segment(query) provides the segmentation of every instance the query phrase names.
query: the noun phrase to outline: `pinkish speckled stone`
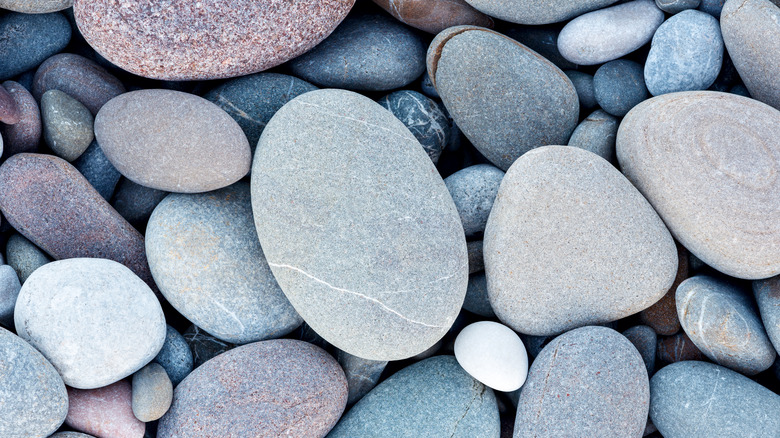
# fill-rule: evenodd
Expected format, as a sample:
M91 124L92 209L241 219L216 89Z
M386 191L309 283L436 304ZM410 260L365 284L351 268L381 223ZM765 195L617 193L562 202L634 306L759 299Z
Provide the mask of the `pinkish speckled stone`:
M123 380L102 388L87 390L68 388L69 410L65 421L67 425L79 431L87 433L99 438L143 438L145 431L145 424L134 417L132 409L131 385Z
M87 42L103 56L118 66L140 76L171 80L210 79L240 76L268 69L304 53L328 36L349 12L355 0L203 0L193 1L153 0L75 0L74 15L79 28Z
M21 114L14 98L1 84L0 86L0 122L8 124L15 124L19 122Z
M13 99L19 112L19 121L12 125L0 125L2 129L2 136L4 140L4 153L6 157L22 152L33 152L37 150L42 131L41 113L38 104L35 99L29 91L17 82L7 81L1 85L10 95Z

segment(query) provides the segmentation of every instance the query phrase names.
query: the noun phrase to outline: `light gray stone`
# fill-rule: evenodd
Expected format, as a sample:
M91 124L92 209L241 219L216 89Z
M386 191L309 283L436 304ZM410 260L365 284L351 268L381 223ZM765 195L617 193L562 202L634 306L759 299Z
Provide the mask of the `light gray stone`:
M169 409L173 398L173 385L164 368L156 362L152 362L134 374L132 380L132 410L135 417L141 421L148 422L157 420L163 416Z
M754 294L765 330L776 351L780 351L780 276L776 276L765 280L754 281L752 287Z
M387 361L378 361L363 359L340 350L337 355L337 360L344 371L348 385L348 393L347 406L352 405L358 401L376 386L381 375L388 363Z
M16 302L21 286L16 272L10 265L2 265L0 268L0 324L9 327L13 327L13 315Z
M54 12L66 9L72 6L74 0L0 0L0 8L29 14L33 14Z
M447 177L444 181L453 199L461 219L466 236L472 236L483 232L504 174L500 169L488 164L478 164L463 169Z
M605 7L616 2L618 0L549 0L542 2L531 0L465 0L474 8L488 15L510 22L533 25L554 23L567 20L587 12Z
M619 122L617 118L600 109L593 112L576 127L568 143L569 146L574 146L596 154L610 162L614 162L616 158L615 153L615 141L619 126Z
M91 112L80 102L60 90L49 90L41 97L41 112L43 128L43 136L50 149L58 156L70 162L74 161L87 149L94 138L94 121Z
M52 261L50 257L34 244L20 234L16 233L11 235L6 244L6 258L10 266L14 268L19 278L20 283L24 283L33 272L40 267Z

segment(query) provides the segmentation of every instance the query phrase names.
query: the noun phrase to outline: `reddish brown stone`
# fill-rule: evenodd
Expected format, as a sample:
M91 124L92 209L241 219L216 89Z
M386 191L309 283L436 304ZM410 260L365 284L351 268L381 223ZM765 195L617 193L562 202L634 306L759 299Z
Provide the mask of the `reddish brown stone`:
M668 363L672 363L691 360L703 360L704 356L701 351L697 348L688 336L683 332L670 337L666 337L659 340L658 347L658 359L663 362Z
M3 87L13 99L19 112L19 121L12 125L7 125L2 127L2 134L4 141L4 150L3 155L7 157L22 152L33 152L37 150L40 140L42 129L40 109L34 97L21 85L16 82L11 81L7 81L2 84Z
M132 398L131 385L123 380L101 388L86 390L67 388L69 400L69 410L65 422L72 428L92 435L98 438L143 438L146 428L144 423L135 418L132 409Z
M158 79L181 80L225 78L250 74L273 67L306 52L328 36L349 12L355 0L218 0L181 1L138 0L75 0L74 15L82 35L93 48L114 64L137 75Z
M14 98L4 87L0 85L0 122L8 124L15 124L19 122L21 118L21 114Z
M0 166L0 209L7 220L15 229L56 259L63 259L83 257L111 259L125 265L149 285L153 290L157 291L147 263L143 236L115 211L74 167L63 159L49 155L23 153L15 155Z
M93 61L78 55L66 53L61 53L48 58L37 70L33 80L32 92L36 99L40 100L45 92L54 89L62 91L80 102L89 109L94 116L105 103L127 90L119 80Z
M673 284L667 293L656 303L640 313L640 318L642 322L655 330L658 335L670 336L678 332L681 327L677 313L675 294L680 283L689 277L689 271L688 252L683 246L676 242L679 260L678 265L678 271Z
M492 28L494 23L490 17L476 10L463 0L372 0L378 5L399 20L408 25L433 34L437 34L446 28L458 25L472 25Z

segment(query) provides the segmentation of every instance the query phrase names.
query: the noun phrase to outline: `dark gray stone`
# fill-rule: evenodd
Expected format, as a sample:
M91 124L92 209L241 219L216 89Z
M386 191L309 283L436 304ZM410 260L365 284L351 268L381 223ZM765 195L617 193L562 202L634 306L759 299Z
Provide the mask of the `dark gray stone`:
M168 195L168 192L163 191L143 186L136 183L126 178L122 178L118 185L110 204L115 208L117 212L136 228L141 229L144 227L156 206Z
M474 8L490 16L514 23L534 25L554 23L564 21L580 15L586 12L602 8L616 2L618 0L550 0L543 2L532 0L465 0Z
M593 77L592 75L574 70L566 70L564 72L571 81L575 88L577 93L581 108L584 110L592 110L599 106L596 100L593 83Z
M27 14L11 12L0 17L0 57L3 61L0 65L0 80L6 80L36 67L49 57L63 50L71 39L71 27L65 16L60 13L40 14Z
M553 26L514 26L507 29L504 33L542 56L554 64L561 69L575 69L577 65L565 59L560 53L557 46L558 37L560 30L559 26L551 25Z
M727 0L702 0L698 8L698 9L707 13L719 19L724 5Z
M44 140L51 150L58 156L70 162L79 157L87 148L94 139L94 121L91 113L83 104L59 90L49 90L41 97L41 111Z
M569 140L568 145L573 146L595 153L610 162L614 163L616 158L616 137L619 126L619 119L600 109L593 112L576 127Z
M38 268L52 261L48 255L22 235L17 233L11 235L6 244L6 258L9 265L14 268L19 278L20 283L24 284L28 277Z
M665 12L672 14L676 14L689 9L693 9L697 8L700 4L702 0L655 0L656 6Z
M132 410L135 417L144 422L148 422L157 420L163 416L168 410L171 404L173 397L173 385L164 368L158 363L152 362L134 374L132 378Z
M463 308L468 311L487 318L495 318L495 314L491 306L488 295L487 286L487 280L484 272L480 272L475 274L470 275L466 296L464 301Z
M421 83L421 89L424 94L431 98L441 99L437 92L433 83L427 71L425 71L422 78Z
M472 236L483 232L504 175L503 171L489 164L478 164L461 170L447 177L444 181L453 199L461 219L466 236Z
M110 200L119 181L121 175L111 163L103 152L97 141L93 141L80 157L73 162L74 166L98 192L106 201Z
M765 280L754 281L752 285L753 290L763 324L768 336L776 351L780 351L780 276L776 276Z
M0 268L0 324L10 328L14 326L13 317L14 309L21 286L17 273L10 265L2 265Z
M480 239L479 241L472 241L467 243L468 258L469 268L469 274L473 274L480 271L484 270L483 248L482 250L483 243Z
M655 370L655 364L657 345L657 334L651 327L643 325L635 326L623 332L623 334L637 349L642 357L646 367L648 375L652 376Z
M387 361L374 361L357 357L343 351L339 350L336 358L344 371L348 385L348 394L347 405L352 405L358 401L376 386L381 375L388 363Z
M233 349L236 345L222 341L211 335L194 325L192 325L182 334L188 345L192 355L193 361L193 368L197 368L209 360L229 350Z
M596 72L594 76L594 89L597 101L603 110L612 115L619 117L626 115L629 110L649 97L648 91L645 84L643 69L641 65L633 61L625 60L615 60L602 65Z
M451 126L448 118L436 102L415 91L401 90L381 98L378 103L388 110L406 126L423 147L433 163L437 163L442 151L448 143L451 132Z
M160 351L153 361L160 364L165 370L174 386L178 385L193 369L193 354L186 340L180 333L170 326L166 326L166 337L163 345Z

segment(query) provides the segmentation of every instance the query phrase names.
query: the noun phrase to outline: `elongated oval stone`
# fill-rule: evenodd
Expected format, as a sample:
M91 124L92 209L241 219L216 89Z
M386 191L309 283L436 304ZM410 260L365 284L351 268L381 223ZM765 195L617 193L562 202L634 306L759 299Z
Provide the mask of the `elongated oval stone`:
M536 25L554 23L567 20L589 11L602 8L616 2L618 0L548 0L544 1L532 0L466 0L470 5L486 14L503 20L520 24Z
M580 326L614 321L645 309L660 299L668 290L675 278L677 267L677 254L673 239L661 220L641 194L608 162L595 154L576 147L548 146L531 151L516 161L504 177L487 223L483 245L489 300L499 319L520 333L538 336L552 335Z
M617 135L617 157L624 174L650 202L678 241L706 264L730 276L745 279L760 279L780 274L780 199L776 195L780 187L780 111L760 102L737 95L707 91L695 91L669 94L650 99L633 108L622 121Z
M378 104L358 94L341 90L317 90L298 97L281 108L266 126L256 152L252 174L251 197L258 236L272 272L289 300L308 325L334 346L356 356L374 360L398 360L420 354L441 339L453 323L464 300L468 278L468 264L465 237L457 211L445 185L424 149L403 124Z
M247 139L240 126L224 111L213 103L198 96L173 90L149 89L125 93L111 100L102 107L95 119L95 136L106 156L121 174L137 183L151 188L172 192L192 193L210 191L230 185L245 176L249 170L251 154Z
M397 19L408 25L433 34L438 33L449 27L464 24L488 27L493 27L493 19L471 7L465 0L372 0L378 5Z

